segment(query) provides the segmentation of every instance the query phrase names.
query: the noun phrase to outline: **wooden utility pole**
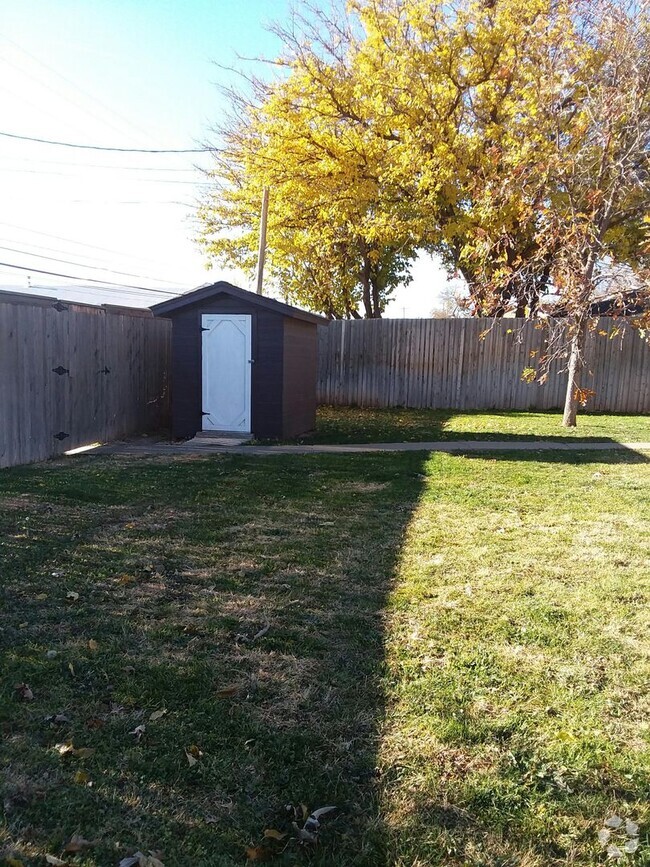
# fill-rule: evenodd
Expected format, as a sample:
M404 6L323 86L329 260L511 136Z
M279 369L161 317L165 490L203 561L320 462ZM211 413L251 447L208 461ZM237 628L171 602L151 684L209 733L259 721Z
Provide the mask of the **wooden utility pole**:
M263 274L265 261L266 245L267 223L269 196L269 190L266 186L263 191L261 220L258 255L257 278L256 290L258 295L263 295Z

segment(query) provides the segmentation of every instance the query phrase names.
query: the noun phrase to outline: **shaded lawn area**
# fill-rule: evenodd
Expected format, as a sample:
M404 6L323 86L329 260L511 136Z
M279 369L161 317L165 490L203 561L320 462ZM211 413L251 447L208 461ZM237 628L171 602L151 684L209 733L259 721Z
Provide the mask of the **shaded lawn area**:
M613 813L640 825L640 849L624 863L649 864L647 799L650 791L649 728L650 463L634 454L471 457L413 454L356 456L165 458L85 457L2 472L0 476L1 694L4 806L0 851L29 865L43 864L47 852L79 865L110 866L135 849L159 851L165 866L245 864L247 847L279 864L511 867L605 863L597 833ZM305 812L333 804L314 846L295 839L304 821ZM94 843L74 856L62 852L74 834ZM280 842L264 837L265 828L288 834Z
M561 427L562 412L482 411L466 412L447 410L392 408L386 409L322 406L318 409L316 430L311 434L299 438L300 442L317 444L473 440L519 440L549 438L567 441L597 439L624 442L650 442L650 417L642 415L579 414L577 428L572 430Z

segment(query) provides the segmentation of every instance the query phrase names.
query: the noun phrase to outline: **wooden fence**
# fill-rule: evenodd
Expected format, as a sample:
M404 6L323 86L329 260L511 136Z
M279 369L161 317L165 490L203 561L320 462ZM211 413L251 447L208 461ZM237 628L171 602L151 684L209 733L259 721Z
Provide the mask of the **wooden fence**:
M103 442L133 433L153 430L167 424L169 404L168 373L169 365L170 321L155 318L147 311L105 306L99 307L62 302L49 298L3 293L0 297L0 467L46 459L71 449L98 441Z
M560 363L554 365L545 385L522 381L522 370L536 367L543 352L547 331L539 322L505 319L494 322L476 319L433 319L411 320L386 319L382 320L338 321L319 328L319 402L327 404L385 407L398 406L452 409L540 410L562 408L566 386L566 376ZM650 413L650 348L633 329L623 326L620 335L614 331L622 325L609 318L602 318L596 332L589 335L586 350L587 366L581 385L596 392L587 409L617 412Z

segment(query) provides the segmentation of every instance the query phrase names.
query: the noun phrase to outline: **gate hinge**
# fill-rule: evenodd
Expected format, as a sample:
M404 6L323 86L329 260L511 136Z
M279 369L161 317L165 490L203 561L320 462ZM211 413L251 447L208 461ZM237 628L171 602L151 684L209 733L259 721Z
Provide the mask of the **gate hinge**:
M204 331L209 331L210 329L211 328L201 327L201 331L203 332Z

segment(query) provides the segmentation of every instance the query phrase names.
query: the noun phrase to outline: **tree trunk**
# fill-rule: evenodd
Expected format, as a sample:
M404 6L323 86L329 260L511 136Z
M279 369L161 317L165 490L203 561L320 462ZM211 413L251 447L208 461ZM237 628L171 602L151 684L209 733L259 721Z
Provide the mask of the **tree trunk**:
M371 264L368 258L364 256L360 277L360 281L362 286L362 296L365 315L367 319L373 318L373 314L371 294L370 272L371 268Z
M378 281L376 277L373 279L371 275L372 302L373 308L373 318L381 318L380 301L380 289Z
M566 427L576 427L577 421L578 399L577 392L580 382L580 376L584 363L582 354L585 330L583 324L577 326L570 344L570 353L568 369L568 378L562 425Z

